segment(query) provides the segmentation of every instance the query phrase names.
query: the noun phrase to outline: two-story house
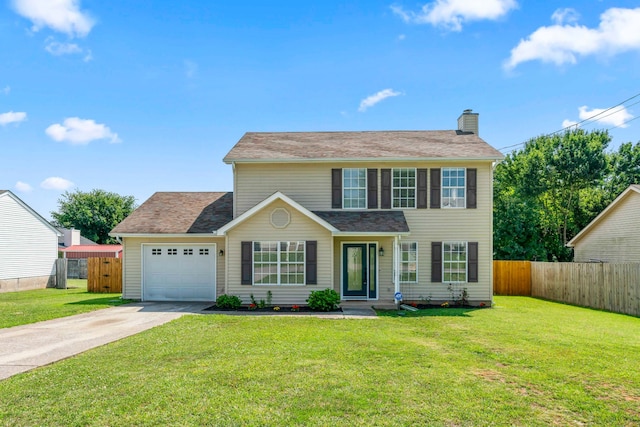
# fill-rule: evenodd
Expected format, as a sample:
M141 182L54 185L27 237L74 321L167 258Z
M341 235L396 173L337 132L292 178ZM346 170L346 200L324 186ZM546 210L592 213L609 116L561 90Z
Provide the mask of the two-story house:
M345 300L393 301L395 292L401 291L405 301L427 299L433 302L452 300L452 291L466 290L470 304L491 303L492 297L492 166L502 155L478 136L478 115L466 109L458 120L457 130L435 131L304 132L246 133L223 160L233 168L234 193L156 193L111 232L124 241L124 298L148 300L213 300L222 293L236 295L248 304L250 294L263 299L270 290L275 304L303 304L311 291L332 287Z

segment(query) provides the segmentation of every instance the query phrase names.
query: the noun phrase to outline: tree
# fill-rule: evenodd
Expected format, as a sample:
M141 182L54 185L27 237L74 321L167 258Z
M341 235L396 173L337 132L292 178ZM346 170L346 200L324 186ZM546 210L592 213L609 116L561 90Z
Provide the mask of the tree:
M580 209L587 205L583 198L594 200L601 196L592 190L602 186L609 169L609 163L605 150L611 139L606 131L586 131L579 129L560 134L539 136L527 142L523 149L507 155L504 161L496 167L494 186L494 243L497 257L539 257L551 261L571 261L572 255L566 244L574 235L592 219L586 220L589 215L582 215ZM516 246L505 245L517 235Z
M59 227L81 229L82 235L100 244L116 243L115 239L110 237L108 233L135 209L135 198L131 196L124 196L98 189L94 189L90 192L77 191L73 192L65 192L58 201L59 208L57 212L51 212L55 225Z

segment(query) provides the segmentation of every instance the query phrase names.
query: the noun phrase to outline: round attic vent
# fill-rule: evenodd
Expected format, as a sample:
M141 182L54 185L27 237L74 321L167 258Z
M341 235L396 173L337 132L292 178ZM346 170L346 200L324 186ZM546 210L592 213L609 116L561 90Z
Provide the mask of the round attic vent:
M276 228L284 228L288 226L290 222L290 215L288 211L284 208L277 208L272 211L271 216L271 224Z

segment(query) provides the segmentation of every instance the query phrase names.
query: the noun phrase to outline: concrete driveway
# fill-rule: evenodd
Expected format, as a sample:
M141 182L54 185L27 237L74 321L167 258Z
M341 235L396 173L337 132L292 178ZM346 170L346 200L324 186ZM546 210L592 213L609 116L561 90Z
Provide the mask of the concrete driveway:
M88 350L135 334L178 318L187 313L198 313L203 309L211 305L211 303L159 303L145 302L125 305L58 319L4 329L0 329L0 380L42 366L61 360Z

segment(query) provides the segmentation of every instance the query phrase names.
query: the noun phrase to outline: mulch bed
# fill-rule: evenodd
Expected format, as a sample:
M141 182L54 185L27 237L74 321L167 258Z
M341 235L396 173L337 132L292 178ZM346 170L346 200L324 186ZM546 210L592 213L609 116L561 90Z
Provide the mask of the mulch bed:
M294 311L291 306L279 306L281 310L274 310L274 307L255 308L251 308L251 309L247 306L242 306L237 309L223 308L213 305L203 310L205 311L228 312L244 312L251 313L255 312L275 314L286 314L303 312L326 313L335 313L342 312L342 310L339 306L337 309L328 312L312 310L310 307L302 305L296 310Z

